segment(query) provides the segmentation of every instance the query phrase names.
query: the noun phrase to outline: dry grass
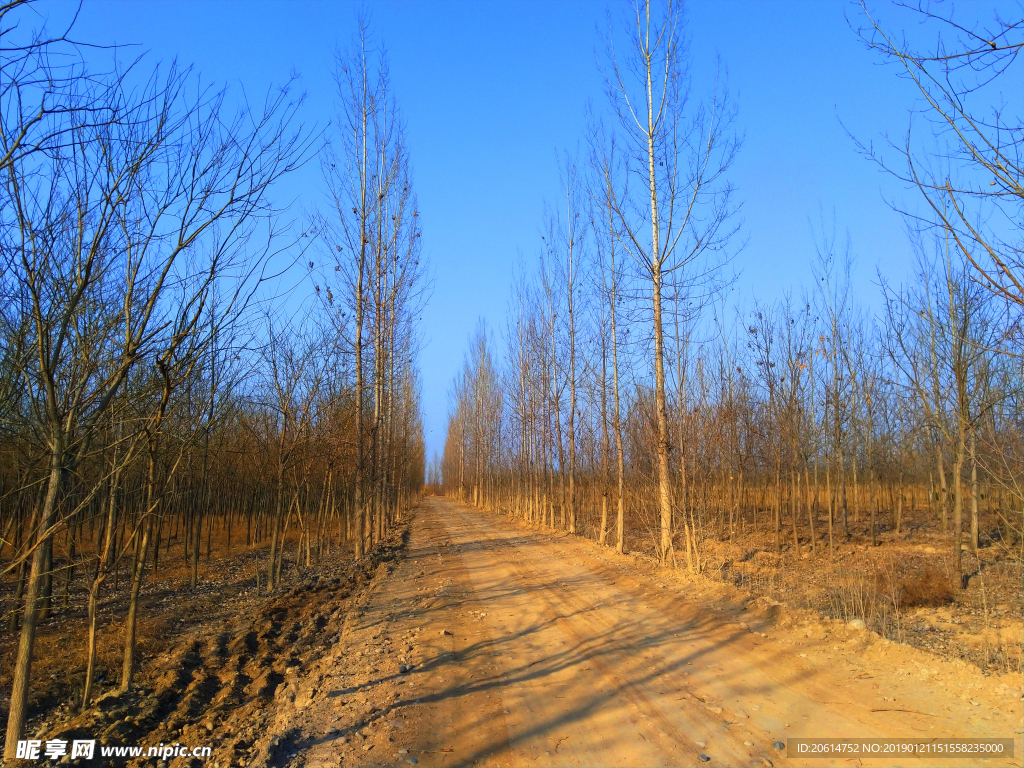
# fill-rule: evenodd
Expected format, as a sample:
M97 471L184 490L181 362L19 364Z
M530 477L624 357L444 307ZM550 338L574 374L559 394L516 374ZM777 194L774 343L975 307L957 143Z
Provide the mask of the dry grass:
M842 621L862 621L867 629L893 641L906 643L951 659L963 659L990 673L1020 673L1024 668L1024 651L1022 647L1024 590L1020 560L1006 558L1002 549L992 545L980 551L980 559L965 551L962 561L967 580L966 589L954 590L955 563L944 536L920 523L912 535L886 532L879 536L879 546L873 548L863 530L837 544L833 558L821 540L813 556L804 542L799 552L792 546L791 534L780 555L774 554L774 536L769 532L738 534L731 541L706 538L700 544L705 576L733 584L753 594Z

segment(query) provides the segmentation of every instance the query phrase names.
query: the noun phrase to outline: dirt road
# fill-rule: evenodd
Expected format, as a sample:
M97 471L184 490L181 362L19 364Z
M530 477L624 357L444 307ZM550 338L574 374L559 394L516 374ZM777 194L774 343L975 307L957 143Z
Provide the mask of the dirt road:
M772 745L789 737L1013 737L1016 757L981 761L990 765L1021 765L1021 692L995 686L975 669L953 664L840 624L780 616L779 606L751 603L712 584L692 582L571 537L539 531L444 500L427 498L417 514L410 535L408 554L392 574L379 578L350 618L342 639L298 687L295 706L280 715L269 760L288 765L699 765L859 765L858 760L791 760ZM868 765L925 765L928 760L865 760Z

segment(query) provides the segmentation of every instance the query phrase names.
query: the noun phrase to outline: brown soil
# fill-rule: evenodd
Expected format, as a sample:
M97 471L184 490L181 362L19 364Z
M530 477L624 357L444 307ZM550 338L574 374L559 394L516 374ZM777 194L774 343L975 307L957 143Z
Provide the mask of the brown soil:
M42 667L59 671L38 685L33 700L35 716L27 729L34 739L96 739L99 745L140 745L179 744L214 747L210 760L195 761L196 765L264 765L272 748L269 730L277 702L294 700L295 681L339 640L349 605L379 573L381 577L404 549L403 528L390 536L357 564L350 563L346 553L306 571L288 591L256 597L254 580L242 565L254 557L248 552L218 563L220 567L205 575L202 593L174 592L166 582L149 591L144 602L148 652L140 666L135 690L121 695L110 685L101 687L92 707L76 716L69 701L46 707L65 687L57 684L80 673L74 654L44 656ZM43 642L51 648L60 644L59 633L49 626ZM110 764L154 765L153 758L132 761L111 759ZM72 619L64 629L63 642L73 641L76 622ZM164 634L153 635L153 628L163 629ZM192 764L180 759L170 764Z
M826 617L846 621L858 619L882 637L928 651L950 660L958 659L978 667L986 675L1021 674L1024 597L1021 563L995 542L986 540L976 555L965 548L963 559L966 589L953 590L955 563L946 538L936 532L918 530L912 535L888 532L878 536L878 546L872 547L863 530L847 539L837 536L833 554L822 541L813 554L805 543L798 554L790 542L778 556L774 551L773 538L766 535L737 536L735 542L708 542L703 553L707 577L797 608L805 608Z
M623 558L578 538L546 533L440 499L428 499L413 525L408 554L391 578L374 583L346 638L324 658L292 709L279 709L276 730L283 737L272 763L287 766L426 765L763 765L816 764L784 757L773 745L790 737L1013 737L1016 758L992 764L1020 765L1022 707L1019 676L984 674L975 667L885 640L876 634L751 595L735 587L663 570L644 558Z
M764 562L749 573L794 572L762 554L731 559L716 570L727 579L689 578L683 570L667 571L643 555L621 557L586 540L537 529L441 499L426 497L408 529L397 532L361 564L324 563L285 594L261 598L243 592L219 603L221 613L171 639L153 640L174 647L144 661L138 690L128 695L105 694L90 711L69 720L63 709L34 724L41 738L99 738L102 743L211 745L212 760L171 759L169 765L355 766L360 765L855 765L855 760L791 760L773 746L789 737L1013 737L1015 758L985 761L993 765L1021 765L1021 676L889 641L875 632L752 592L734 575L749 572L743 562ZM958 602L913 611L958 615ZM876 592L885 592L875 567L863 570ZM1006 625L1021 633L1019 614L1008 614ZM999 589L987 579L988 599Z
M258 557L265 568L266 545L239 546L236 538L233 549L229 551L221 530L211 541L213 558L200 557L197 589L191 589L191 571L182 558L183 540L166 537L161 547L160 567L156 574L148 567L141 593L137 637L137 653L142 662L136 679L145 682L153 661L184 641L200 627L257 610L267 597L256 595L255 571ZM63 717L69 703L81 699L87 661L87 601L92 575L91 567L77 566L69 590L66 583L68 555L55 546L56 569L51 617L38 623L29 702L29 732L34 732L58 710ZM103 584L97 622L97 675L92 696L98 698L114 689L120 677L125 642L124 625L130 589L127 564L121 562L118 575L111 574ZM5 631L0 638L0 719L6 720L14 660L20 632ZM296 555L297 541L293 533L286 546L284 574L289 588L304 578ZM5 608L13 608L14 579L3 584L0 590ZM315 568L310 574L326 573L334 567L331 562ZM8 612L4 617L5 626L10 617Z

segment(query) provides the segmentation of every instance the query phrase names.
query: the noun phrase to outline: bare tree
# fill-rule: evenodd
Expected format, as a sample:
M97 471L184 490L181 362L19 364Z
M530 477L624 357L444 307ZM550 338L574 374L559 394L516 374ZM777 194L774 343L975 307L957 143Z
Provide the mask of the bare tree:
M426 296L425 266L420 259L420 232L402 121L390 89L385 53L375 52L366 20L361 18L356 42L348 53L336 52L334 77L337 90L337 113L321 167L330 200L331 216L322 221L328 260L335 264L327 295L339 342L354 362L356 464L354 486L356 559L363 556L366 537L380 538L389 483L390 441L394 424L394 395L402 386L395 374L418 348L413 322ZM372 418L367 404L373 403Z
M1024 48L1024 18L994 12L987 22L975 17L976 5L941 6L925 3L898 3L890 10L897 19L886 24L869 6L866 0L859 0L865 26L856 30L868 47L898 67L899 74L914 84L922 100L923 127L911 123L902 143L889 142L899 159L899 165L891 165L878 153L861 146L862 150L894 175L919 190L928 214L920 215L907 208L897 208L922 228L936 226L948 234L961 257L973 267L973 274L994 294L1024 310L1024 259L1021 208L1024 198L1021 157L1024 146L1024 124L1019 113L1019 100L1006 101L1000 89L1020 82L1022 75L1021 53Z
M57 512L71 473L88 453L106 412L136 366L169 350L176 327L167 309L179 300L190 306L212 276L235 265L241 273L252 273L239 262L240 246L250 237L256 220L273 213L265 195L270 184L301 162L308 146L303 132L290 127L296 109L286 89L275 92L257 113L241 112L232 119L223 93L190 93L190 74L171 67L165 75L156 68L143 89L130 91L118 80L96 89L119 119L99 125L76 125L60 132L60 145L45 153L22 153L3 168L3 251L9 255L31 322L32 356L25 355L23 374L32 391L32 418L45 434L50 469L46 494L35 531L7 733L6 754L12 755L23 728L39 598L46 579L53 535L61 524ZM67 116L57 109L47 115L53 125Z
M612 186L611 208L623 233L623 244L649 283L653 344L653 371L657 441L660 532L659 558L665 563L671 544L671 481L669 463L671 447L666 405L663 295L667 282L684 293L701 293L708 282L718 276L720 257L737 228L730 224L733 215L732 188L724 177L739 148L739 139L729 132L736 112L725 89L717 81L706 103L690 107L691 94L682 29L682 5L671 0L656 10L650 0L635 3L627 54L622 58L609 38L608 49L608 96L622 132L623 173L644 180L642 195Z
M990 406L981 400L983 377L979 375L986 366L999 332L990 306L985 302L978 285L969 281L965 272L946 254L947 260L936 262L921 256L922 283L902 290L887 289L886 300L887 323L893 332L888 336L887 352L923 408L929 427L942 435L943 442L953 448L953 554L955 565L954 588L963 588L962 541L963 491L963 468L967 460L975 425Z

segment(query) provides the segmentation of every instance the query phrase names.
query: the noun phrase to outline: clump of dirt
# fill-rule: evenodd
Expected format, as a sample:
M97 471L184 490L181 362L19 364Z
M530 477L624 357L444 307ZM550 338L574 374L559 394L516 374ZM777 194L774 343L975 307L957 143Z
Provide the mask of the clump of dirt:
M278 707L295 702L300 677L342 637L350 604L380 569L402 556L408 529L408 521L357 563L326 563L283 594L267 596L257 608L203 626L178 642L175 648L150 659L139 672L139 686L127 693L111 692L100 697L90 709L74 716L66 707L51 715L51 724L40 729L35 739L97 739L98 744L158 746L180 744L190 747L210 746L213 754L207 759L176 757L163 764L171 766L265 764L277 745L265 739ZM153 765L153 757L111 759L114 765Z
M256 570L267 549L266 542L240 546L236 539L230 547L223 530L210 541L206 557L199 560L197 585L192 588L190 564L180 554L184 531L163 540L159 570L148 568L139 599L139 620L136 639L136 655L143 667L176 646L199 627L244 612L255 613L267 598L256 593ZM60 587L55 583L50 615L38 624L32 672L27 732L39 731L58 708L81 701L87 664L87 602L94 571L87 552L79 552L82 560L72 571L64 561ZM103 585L97 618L97 646L94 700L115 689L119 683L125 643L125 621L131 588L122 563ZM283 578L290 586L313 574L333 573L336 564L351 559L345 548L335 549L336 554L306 569L299 555L297 537L293 532L286 537ZM11 679L20 632L8 631L0 634L0 720L6 720ZM0 584L0 598L6 606L18 605L11 592L13 583Z

